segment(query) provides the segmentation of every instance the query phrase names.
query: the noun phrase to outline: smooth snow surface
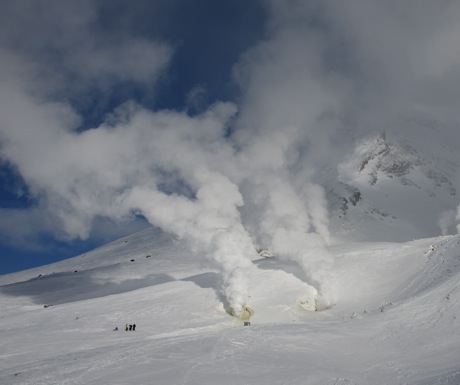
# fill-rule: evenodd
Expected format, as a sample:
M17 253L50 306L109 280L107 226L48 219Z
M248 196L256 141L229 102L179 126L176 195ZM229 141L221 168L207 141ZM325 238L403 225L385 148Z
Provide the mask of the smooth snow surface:
M226 313L219 292L221 277L180 243L154 229L149 229L75 258L39 268L0 277L0 384L46 385L59 384L105 385L152 384L264 384L430 384L457 385L460 381L460 236L449 236L403 243L348 243L330 247L337 284L337 304L316 313L303 310L297 305L307 284L300 268L272 257L255 260L250 275L250 306L255 311L249 327ZM137 331L125 332L124 323L136 323ZM437 248L429 252L431 243Z

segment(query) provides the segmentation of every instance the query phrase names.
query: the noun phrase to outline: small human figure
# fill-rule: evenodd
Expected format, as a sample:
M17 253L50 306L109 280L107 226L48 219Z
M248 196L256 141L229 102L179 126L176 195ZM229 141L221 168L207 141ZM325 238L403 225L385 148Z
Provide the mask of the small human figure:
M125 330L128 331L128 324L125 324Z
M119 330L118 327L116 327L112 330L114 331L118 331Z
M135 331L136 327L136 324L133 324L132 330Z
M129 327L129 331L132 331L133 327L134 326L130 324Z

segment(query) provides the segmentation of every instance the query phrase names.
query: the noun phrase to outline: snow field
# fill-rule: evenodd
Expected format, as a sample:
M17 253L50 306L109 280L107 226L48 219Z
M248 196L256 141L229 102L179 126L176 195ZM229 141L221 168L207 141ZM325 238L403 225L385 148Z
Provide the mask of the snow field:
M0 277L0 297L2 308L0 319L0 385L71 384L218 384L435 384L452 385L460 383L460 365L458 359L460 343L460 296L458 285L460 274L460 237L452 236L401 243L350 243L332 246L338 301L334 307L318 312L303 311L296 304L305 286L301 270L294 264L281 261L275 257L258 259L248 273L250 304L255 312L249 328L225 312L219 291L221 280L218 273L187 253L180 243L162 238L152 229L106 246L85 255L33 270ZM43 288L52 293L57 303L44 309L46 295L34 292ZM136 332L124 332L124 323L137 323ZM431 244L436 246L435 251L428 251Z

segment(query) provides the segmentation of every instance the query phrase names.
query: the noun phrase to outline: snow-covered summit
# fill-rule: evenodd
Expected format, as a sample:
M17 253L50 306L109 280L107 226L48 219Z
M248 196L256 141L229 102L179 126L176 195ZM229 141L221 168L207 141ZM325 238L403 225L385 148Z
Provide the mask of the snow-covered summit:
M453 174L454 170L442 170L436 159L423 155L419 152L407 142L398 143L386 139L386 135L383 134L375 139L364 140L356 146L352 155L339 165L339 174L343 182L352 181L357 183L374 185L379 184L381 179L393 178L403 185L413 186L417 188L423 188L416 182L421 179L421 184L425 185L429 188L423 192L432 196L436 195L436 190L443 189L453 196L457 195L449 174Z
M337 167L337 174L331 175L325 183L331 211L332 231L340 237L351 238L357 240L403 240L452 233L454 229L453 219L458 203L458 195L454 181L458 166L444 158L417 149L406 140L390 140L383 134L376 137L362 139Z

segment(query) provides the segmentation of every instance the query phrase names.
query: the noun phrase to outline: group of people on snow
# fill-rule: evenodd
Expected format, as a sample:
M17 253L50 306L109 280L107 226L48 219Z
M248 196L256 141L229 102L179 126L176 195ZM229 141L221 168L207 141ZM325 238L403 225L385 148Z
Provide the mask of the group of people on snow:
M125 324L125 331L135 331L136 329L136 324ZM119 330L118 327L116 327L112 330L114 331L118 331Z

